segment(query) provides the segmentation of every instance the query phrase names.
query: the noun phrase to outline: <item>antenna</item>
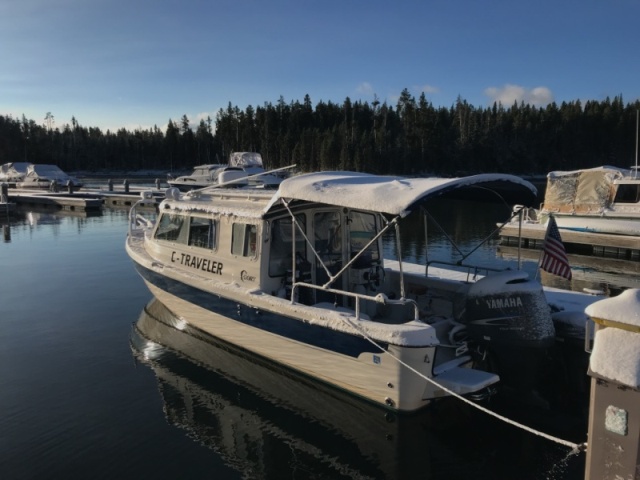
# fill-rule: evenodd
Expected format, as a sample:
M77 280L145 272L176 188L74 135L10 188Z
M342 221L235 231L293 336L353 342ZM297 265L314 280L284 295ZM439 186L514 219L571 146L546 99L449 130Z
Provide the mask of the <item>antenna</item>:
M636 146L635 161L634 178L637 177L638 171L638 133L640 126L639 127L640 115L640 110L636 109Z

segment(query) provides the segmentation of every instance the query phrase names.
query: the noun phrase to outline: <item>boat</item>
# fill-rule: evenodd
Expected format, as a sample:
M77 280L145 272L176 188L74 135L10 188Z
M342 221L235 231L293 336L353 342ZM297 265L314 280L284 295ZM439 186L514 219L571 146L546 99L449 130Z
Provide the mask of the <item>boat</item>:
M81 181L75 177L67 174L57 166L48 164L30 164L27 168L24 178L16 183L16 188L27 189L44 189L56 191L62 188L72 188L74 191L80 189L83 185Z
M283 177L264 171L261 154L254 152L235 152L230 155L229 164L207 164L196 166L191 174L167 179L170 187L178 188L180 191L187 192L191 190L204 188L221 183L233 182L232 185L239 187L251 183L255 186L259 185L265 188L276 188Z
M538 192L531 183L513 175L485 174L459 178L403 178L351 172L320 172L294 176L283 180L275 191L249 187L206 189L185 193L169 188L160 206L157 218L149 219L132 207L125 249L152 294L170 310L194 328L308 376L395 411L404 412L419 410L435 399L450 395L465 395L478 399L487 398L501 378L519 389L528 388L538 374L537 367L556 340L552 308L540 283L521 270L485 268L482 276L477 267L460 261L454 266L420 265L402 261L400 226L411 213L427 216L429 200L436 198L473 198L477 205L481 200L532 206ZM583 320L585 296L568 298L555 297L553 309L567 318L575 305L577 319ZM384 235L396 236L396 259L385 258Z
M573 231L632 236L640 236L640 175L637 168L625 169L608 166L570 171L553 171L548 174L544 201L535 217L540 225L546 225L550 216L554 217L559 228Z
M31 163L27 162L12 162L10 163L6 163L0 166L0 184L7 183L9 187L15 187L17 182L21 181L23 179L27 172L28 167L32 165Z

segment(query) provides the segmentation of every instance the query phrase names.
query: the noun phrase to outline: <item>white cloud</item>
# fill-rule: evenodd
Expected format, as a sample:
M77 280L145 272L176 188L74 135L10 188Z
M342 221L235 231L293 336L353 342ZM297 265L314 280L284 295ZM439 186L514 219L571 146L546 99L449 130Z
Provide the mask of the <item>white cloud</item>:
M414 90L416 90L420 93L431 94L435 94L440 92L439 88L426 84L424 85L418 86L414 86Z
M363 95L372 95L374 94L374 90L372 85L371 84L367 82L363 82L356 87L356 92Z
M506 84L502 87L490 87L484 90L484 94L488 96L492 103L496 102L500 103L504 106L508 107L514 104L523 102L535 106L544 106L554 101L552 91L546 87L537 87L530 89L517 85Z

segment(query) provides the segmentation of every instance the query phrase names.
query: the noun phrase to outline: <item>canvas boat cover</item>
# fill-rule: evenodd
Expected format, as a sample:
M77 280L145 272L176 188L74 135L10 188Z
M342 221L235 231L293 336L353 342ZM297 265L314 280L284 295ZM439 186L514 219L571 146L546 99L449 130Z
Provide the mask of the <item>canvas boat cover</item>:
M31 163L27 162L10 162L12 163L7 163L0 166L0 179L15 179L22 178L26 174L28 167L32 165Z
M29 166L27 170L27 174L29 177L34 176L42 177L52 179L65 179L69 178L68 174L67 174L55 165L43 164L35 164Z
M429 198L456 193L461 197L503 202L509 205L520 204L527 206L533 206L538 190L531 183L513 175L501 174L483 174L459 178L408 178L389 176L379 176L368 174L342 171L313 173L288 178L283 181L265 211L281 199L302 201L340 206L355 209L405 216L419 204Z
M263 167L262 157L259 153L253 152L235 152L230 155L229 164L230 167L239 167L243 168L248 167Z
M613 201L617 189L615 181L625 177L626 170L606 166L596 168L571 171L558 171L550 172L547 177L547 186L543 206L544 211L564 213L595 213L600 212L609 207Z

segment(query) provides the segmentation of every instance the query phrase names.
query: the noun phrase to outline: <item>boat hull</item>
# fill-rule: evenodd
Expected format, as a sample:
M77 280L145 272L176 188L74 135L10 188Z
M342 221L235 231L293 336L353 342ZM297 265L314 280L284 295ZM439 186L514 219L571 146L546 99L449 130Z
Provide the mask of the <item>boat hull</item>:
M636 218L619 218L608 216L565 215L555 213L554 217L559 228L569 230L585 232L610 234L636 236L640 235L640 217Z
M414 373L402 368L401 365L389 358L383 359L382 353L373 348L367 352L363 351L355 357L327 350L274 333L241 323L234 319L208 310L186 301L168 292L145 280L147 286L155 297L192 326L220 339L253 352L266 358L374 402L388 406L394 406L399 410L413 411L430 403L422 397L427 385L425 380ZM417 349L399 354L406 358L408 354L413 357L433 356L434 347ZM402 385L402 390L398 390L395 385ZM244 307L239 305L238 311Z

